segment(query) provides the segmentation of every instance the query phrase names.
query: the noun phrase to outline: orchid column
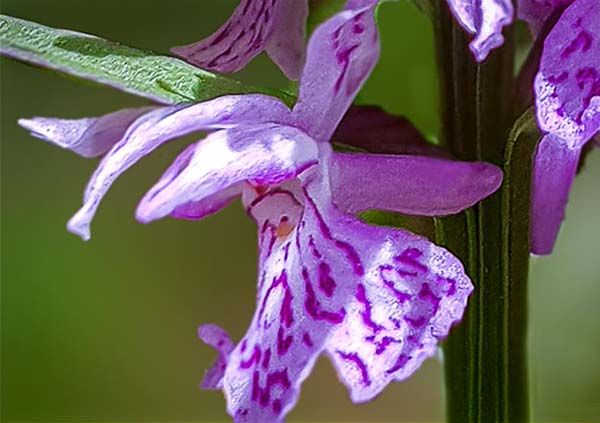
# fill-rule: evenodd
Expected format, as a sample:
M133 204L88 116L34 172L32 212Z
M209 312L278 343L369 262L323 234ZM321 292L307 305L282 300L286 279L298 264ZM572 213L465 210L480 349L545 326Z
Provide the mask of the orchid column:
M447 2L435 1L434 14L440 85L442 122L441 140L457 158L469 160L483 160L503 167L505 174L503 189L464 214L436 221L437 240L461 258L476 288L470 300L464 320L451 334L444 348L448 423L501 422L519 423L529 421L526 351L526 289L529 253L529 218L522 210L529 210L529 193L531 158L537 135L510 129L515 118L510 107L513 90L513 45L509 28L504 28L504 42L501 48L489 51L502 43L501 29L511 20L513 11L509 0L488 2L487 9L479 2ZM487 12L498 14L494 17L495 27L490 27ZM521 127L535 127L534 121L526 122L522 118ZM466 30L476 34L471 44Z

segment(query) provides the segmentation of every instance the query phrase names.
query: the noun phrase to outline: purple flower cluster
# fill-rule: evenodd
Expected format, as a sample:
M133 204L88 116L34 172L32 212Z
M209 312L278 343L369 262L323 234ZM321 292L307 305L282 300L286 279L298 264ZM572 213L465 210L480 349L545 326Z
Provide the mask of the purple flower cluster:
M114 181L136 162L166 142L195 131L206 131L208 136L185 149L140 202L135 217L144 224L167 216L195 220L217 212L239 196L247 214L257 223L260 252L256 312L244 339L234 345L225 331L211 324L199 327L199 337L219 351L219 357L206 376L202 387L223 389L230 415L238 422L281 422L297 401L301 385L322 353L330 358L354 402L369 401L391 382L405 380L428 358L435 354L439 342L462 316L473 287L458 258L428 240L404 230L367 225L355 215L363 211L376 209L426 216L448 215L464 210L499 189L502 172L491 164L450 161L436 156L434 147L408 145L405 150L434 152L430 155L399 155L335 152L330 142L338 124L351 129L348 138L380 136L352 112L341 122L379 57L379 38L374 14L379 0L349 0L344 8L317 28L304 49L305 0L243 0L227 23L208 39L176 51L198 64L221 71L236 71L264 48L290 77L300 76L298 101L292 110L277 99L261 95L224 96L204 103L122 110L102 117L76 120L36 118L19 121L36 136L87 157L104 156L87 187L82 208L69 220L68 229L89 240L89 226L98 206ZM477 6L484 19L462 22L478 35L472 47L484 55L502 41L499 31L511 14L510 3L492 2ZM545 59L550 73L541 73L536 86L544 86L549 109L572 89L570 75L561 78L553 61ZM581 105L563 101L562 114L579 122L579 141L556 141L556 145L578 148L594 118L588 108L598 107L598 100L591 97L580 116ZM582 32L594 23L593 1L577 0L593 9L579 21L576 15L563 25L578 25ZM578 57L591 49L586 40L562 47ZM399 122L371 109L371 118L394 128ZM458 15L467 16L475 7L462 4L453 7ZM578 58L579 70L593 67L593 52L588 61ZM575 75L587 88L591 77L584 70Z
M539 127L545 135L538 147L535 158L532 191L532 252L536 254L549 254L552 250L562 221L569 193L578 165L582 149L600 129L600 2L596 0L518 0L519 18L527 21L534 36L545 36L539 69L533 86ZM501 28L512 19L511 0L448 0L456 17L463 27L477 35L471 46L477 60L483 60L492 48L502 44ZM541 30L544 24L553 25L546 36ZM555 14L559 15L555 23L548 20ZM490 40L486 43L478 43L480 39Z

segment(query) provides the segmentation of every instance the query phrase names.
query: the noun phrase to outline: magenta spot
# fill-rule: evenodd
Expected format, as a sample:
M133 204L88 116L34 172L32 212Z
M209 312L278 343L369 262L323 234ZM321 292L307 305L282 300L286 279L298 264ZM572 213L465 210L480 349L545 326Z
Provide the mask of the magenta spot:
M267 348L263 356L262 367L263 369L267 370L268 367L270 363L271 353L271 349L269 348Z
M367 299L365 286L362 284L357 284L357 291L355 296L358 301L363 305L363 309L361 313L361 316L364 324L376 333L385 328L375 323L372 319L372 307L371 303Z
M307 332L304 332L302 338L303 343L310 348L314 346L313 342L310 336Z
M355 22L353 26L352 25L352 30L354 34L362 34L365 30L365 28L361 23Z
M578 70L575 77L578 84L579 90L583 90L587 84L591 82L592 84L600 79L599 71L592 67L586 67Z
M314 238L311 234L309 237L309 246L313 255L316 259L321 259L322 257L322 255L316 247L315 240L314 242Z
M306 293L304 305L307 312L310 317L316 320L324 320L334 324L339 324L344 320L346 313L344 308L342 308L336 312L327 311L322 308L320 302L317 300L315 292L310 282L309 275L307 270L304 266L302 270L302 275L305 281L305 287Z
M361 261L359 256L355 249L348 243L344 241L339 240L335 240L335 246L341 250L345 253L346 257L352 266L354 273L358 276L364 276L364 268Z
M394 257L395 261L408 267L414 270L413 272L397 269L398 273L402 276L415 276L419 273L425 273L429 270L427 267L418 261L418 260L424 253L415 248L408 248L399 255Z
M337 349L338 354L343 360L351 362L357 367L361 374L363 384L366 386L370 386L371 382L367 367L364 363L356 353L345 353Z
M286 261L288 260L290 245L292 245L288 242L284 247L284 261Z
M292 302L293 298L290 292L289 288L287 284L283 286L285 291L280 312L280 317L283 323L289 328L293 323L293 319Z
M588 51L591 47L593 39L592 35L586 31L581 31L573 41L565 48L561 54L561 59L566 59L578 50L584 53Z
M241 360L240 364L240 368L243 369L247 369L251 367L256 363L260 362L261 352L260 348L256 345L254 348L252 355L246 360Z
M407 363L410 359L411 357L404 354L401 354L397 359L395 365L391 368L387 370L386 371L387 375L395 372L403 368Z
M281 326L280 325L277 335L277 352L279 356L286 354L289 350L293 342L293 336L291 335L284 337L283 331L283 327Z
M432 306L432 310L431 314L436 314L438 310L441 299L435 295L428 283L424 283L421 287L420 292L416 295L421 299L430 302Z
M380 342L376 344L377 346L375 354L380 355L385 352L386 349L390 344L395 343L401 343L401 341L399 341L392 337L386 336L385 336Z
M420 328L424 326L427 320L424 316L420 316L416 318L406 317L404 317L404 319L408 324L414 328Z
M560 84L565 81L568 78L569 74L567 71L563 72L557 76L553 75L549 75L547 79L549 83L556 85Z
M273 412L278 415L281 413L282 407L281 400L277 399L273 401Z
M381 265L379 268L380 277L384 284L388 289L392 291L398 302L403 303L410 300L413 297L409 294L396 289L393 281L388 279L384 276L384 272L392 271L395 269L389 265Z
M445 292L447 296L451 297L455 295L457 291L456 285L456 281L453 279L440 276L437 276L437 279L438 283L443 284L447 287Z
M244 339L242 342L241 347L241 351L242 353L246 351L247 345L247 339Z
M258 371L254 371L253 376L252 388L251 395L251 399L255 401L258 400L260 392L259 378L260 376Z
M324 262L321 262L318 267L318 285L321 291L328 297L332 296L336 287L336 283L330 275L331 270L328 264Z

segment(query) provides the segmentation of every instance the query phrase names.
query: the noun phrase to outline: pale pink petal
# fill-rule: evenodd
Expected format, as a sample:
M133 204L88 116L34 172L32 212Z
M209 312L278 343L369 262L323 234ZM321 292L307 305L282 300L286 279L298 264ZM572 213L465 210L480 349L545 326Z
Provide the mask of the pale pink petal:
M125 109L102 116L98 118L66 119L36 117L29 119L19 119L18 124L30 131L31 135L56 145L62 148L70 150L81 156L88 158L95 157L103 154L121 139L127 129L137 118L155 108L152 107L145 107L146 108Z
M538 146L534 163L532 187L531 222L531 250L534 254L543 255L550 254L554 246L565 212L570 190L578 167L581 149L569 147L566 143L552 135L546 135Z
M248 124L286 120L290 110L276 98L259 95L244 95L242 96L227 96L203 103L165 107L146 114L136 120L130 127L123 137L107 154L92 177L85 191L83 207L69 220L68 229L86 240L90 237L89 225L101 200L115 180L125 171L142 158L164 143L175 138L195 131L234 127L240 124Z
M374 16L374 10L378 0L350 0L344 11L327 20L314 31L308 44L307 59L300 82L298 101L293 111L296 124L303 129L317 141L328 142L336 127L377 62L379 55L379 38Z
M343 210L352 213L375 209L400 212L406 214L426 216L439 216L457 213L471 206L490 195L500 187L502 180L502 171L494 165L479 162L471 163L416 156L335 153L332 161L331 178L334 203Z
M145 223L164 217L172 213L181 218L191 206L195 213L201 216L215 211L214 208L203 209L204 206L215 206L214 196L226 189L225 201L239 192L239 183L246 182L258 187L280 183L296 176L308 168L318 163L318 150L314 141L302 132L292 127L265 124L257 127L241 127L212 133L204 140L187 149L159 181L140 202L136 214L138 220Z
M490 51L502 45L504 41L502 33L503 27L511 24L513 17L513 6L511 0L447 0L451 10L457 20L465 30L476 36L470 44L470 48L477 60L481 62L486 59Z

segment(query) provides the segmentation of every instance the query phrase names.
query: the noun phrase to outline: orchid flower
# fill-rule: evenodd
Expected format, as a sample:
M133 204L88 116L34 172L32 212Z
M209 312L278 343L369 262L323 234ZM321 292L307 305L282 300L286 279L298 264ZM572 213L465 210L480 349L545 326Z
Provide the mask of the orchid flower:
M221 72L234 72L240 70L253 58L264 50L290 79L298 79L304 62L306 22L308 11L308 0L242 0L229 19L212 35L198 42L185 46L173 48L172 52L194 64L203 68Z
M324 352L331 360L354 402L370 401L392 381L404 380L414 373L425 359L436 354L438 343L461 318L473 287L458 258L426 239L403 230L369 225L354 216L361 211L377 209L429 216L453 214L473 205L499 188L502 177L500 170L489 164L456 162L434 157L334 152L329 142L337 126L379 58L379 40L373 13L378 0L349 0L345 8L316 29L308 45L306 62L300 83L298 102L292 110L275 98L259 95L225 96L205 103L156 108L141 115L123 131L134 115L120 112L95 120L66 121L36 118L20 122L38 136L77 152L107 152L87 188L82 209L70 220L69 229L89 239L89 224L99 203L114 180L135 162L168 140L197 130L210 131L205 139L186 148L140 203L135 216L144 223L168 216L195 220L220 210L239 195L248 215L258 223L259 263L257 306L252 322L242 341L234 345L225 331L212 324L199 327L200 338L218 350L219 357L202 382L202 387L223 389L229 414L238 422L280 422L297 401L301 383L307 378L318 357ZM108 135L102 130L112 119L116 129Z
M600 129L600 3L596 0L574 0L561 16L545 40L539 71L534 83L538 123L542 131L546 134L538 146L534 164L532 210L532 252L539 254L549 254L552 250L563 218L568 196L577 168L582 148Z

